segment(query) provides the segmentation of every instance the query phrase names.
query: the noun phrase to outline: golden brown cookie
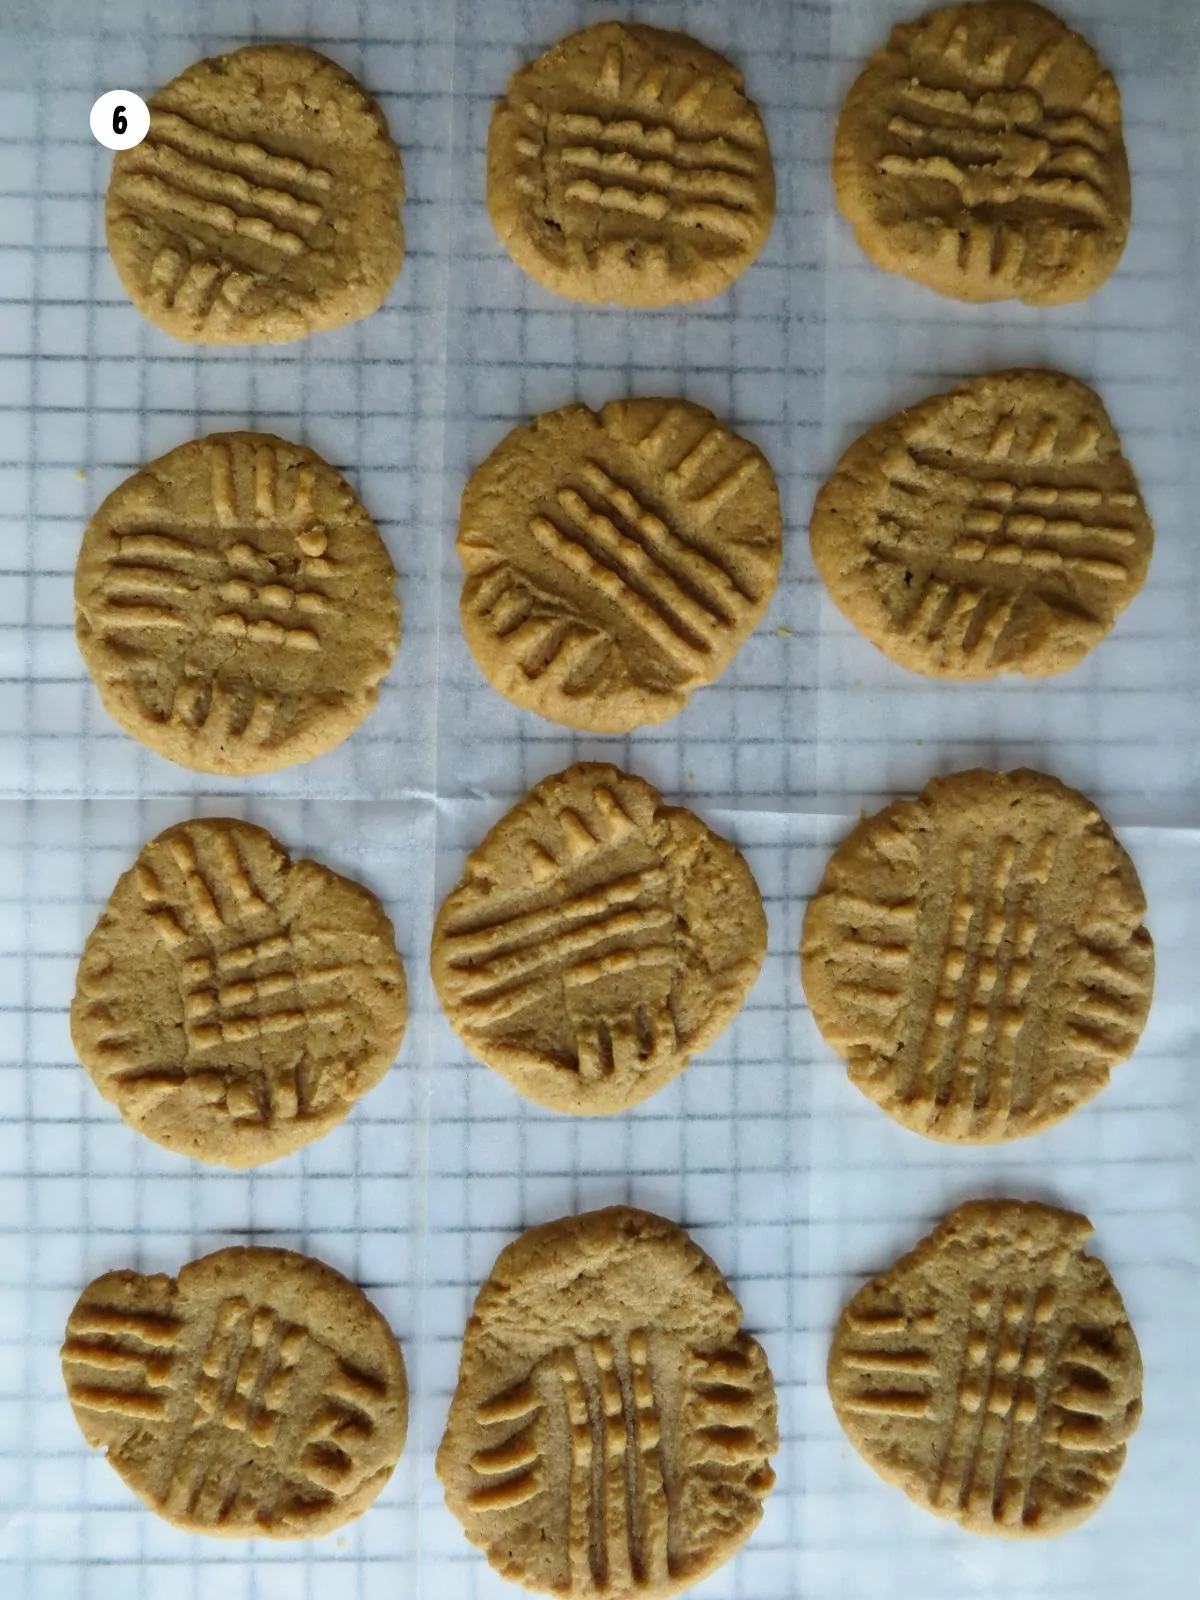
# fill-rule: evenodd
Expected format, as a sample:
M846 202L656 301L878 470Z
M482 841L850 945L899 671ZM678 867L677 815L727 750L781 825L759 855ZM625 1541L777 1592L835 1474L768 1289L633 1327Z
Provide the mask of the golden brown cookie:
M478 1295L465 1332L458 1382L436 1464L449 1508L500 1574L535 1591L570 1597L665 1597L686 1588L722 1565L754 1530L775 1477L767 1459L778 1447L775 1392L764 1352L741 1328L742 1309L712 1261L672 1222L628 1207L614 1207L532 1228L502 1252Z
M176 1278L124 1270L106 1273L87 1286L69 1317L61 1357L69 1399L82 1432L149 1508L187 1532L228 1537L311 1538L358 1517L383 1489L403 1449L407 1423L407 1388L402 1352L385 1320L357 1286L317 1260L285 1250L254 1247L224 1249L187 1264Z
M684 34L610 20L573 34L516 72L494 110L489 138L487 196L492 223L513 260L544 287L579 301L612 301L629 306L655 306L710 298L726 289L757 257L770 230L775 204L774 175L767 138L757 107L745 96L743 75L723 57Z
M1055 371L1017 370L989 374L901 411L858 438L816 500L811 526L812 557L839 609L869 640L900 665L931 676L982 679L1009 672L1038 676L1060 673L1074 666L1106 635L1145 581L1155 538L1136 480L1100 398L1086 386Z
M211 1163L244 1168L275 1159L323 1136L380 1080L399 1050L407 1015L405 976L388 917L370 891L310 860L293 861L266 830L227 817L174 825L144 846L132 868L121 876L83 951L71 1015L72 1042L99 1090L131 1125L164 1147Z
M860 1290L841 1314L828 1358L828 1383L836 1414L852 1444L875 1470L919 1505L976 1533L1017 1537L1053 1536L1087 1519L1106 1496L1125 1459L1126 1443L1140 1419L1142 1372L1139 1350L1120 1295L1105 1265L1082 1248L1094 1229L1085 1216L1020 1200L980 1200L961 1205L911 1252Z
M311 759L343 741L373 709L399 643L400 619L392 560L375 526L343 477L310 450L264 433L224 433L189 442L149 464L110 494L87 525L74 578L78 645L108 713L145 746L189 768L232 776L263 773Z
M108 246L119 276L138 310L168 334L192 342L245 344L294 340L368 316L381 305L403 263L403 167L382 111L350 74L320 54L292 44L271 43L199 61L152 96L150 130L143 143L115 155L106 212Z
M494 827L468 858L463 877L440 907L433 935L432 970L437 992L451 1024L472 1053L541 1105L578 1114L610 1114L639 1103L668 1083L733 1020L756 979L766 952L766 923L758 888L742 854L686 809L666 806L650 784L603 763L581 763L543 780Z
M1108 279L1122 255L1130 227L1131 197L1118 87L1088 43L1049 11L1029 0L990 0L946 7L894 28L888 44L873 56L847 96L839 121L832 169L838 202L871 261L959 300L984 301L1015 298L1036 306L1084 299Z
M1132 1054L1147 1019L1153 984L1153 943L1142 922L1146 903L1135 867L1094 805L1052 777L1028 770L1001 773L976 770L933 779L915 801L900 800L859 824L837 849L806 912L801 951L803 987L821 1035L846 1060L851 1081L899 1122L930 1137L965 1143L994 1142L1032 1134L1061 1119L1106 1087L1112 1068Z
M694 689L719 677L760 620L776 587L781 557L782 514L774 474L762 453L702 407L676 399L610 401L598 414L579 404L548 413L512 431L473 473L464 490L457 548L466 573L460 608L467 643L488 680L513 703L558 722L595 732L623 732L677 715Z

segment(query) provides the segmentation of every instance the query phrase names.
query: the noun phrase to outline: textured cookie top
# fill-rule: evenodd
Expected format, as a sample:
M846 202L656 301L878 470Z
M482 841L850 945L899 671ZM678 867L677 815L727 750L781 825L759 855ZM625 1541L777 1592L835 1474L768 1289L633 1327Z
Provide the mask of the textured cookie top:
M1008 672L1049 676L1074 666L1102 639L1145 582L1155 537L1132 469L1100 398L1082 383L1054 371L1016 370L989 374L904 410L868 431L850 447L817 497L811 525L812 556L838 607L871 641L902 666L933 676L982 679Z
M407 1017L405 975L387 915L371 892L308 859L293 862L267 831L233 819L210 819L173 826L143 847L134 866L120 878L83 952L71 1014L72 1042L98 1088L130 1124L159 1144L210 1163L244 1168L278 1158L324 1135L380 1080L399 1048Z
M839 1318L828 1362L829 1389L836 1413L852 1444L876 1471L923 1507L976 1533L1020 1537L1053 1535L1084 1521L1105 1497L1126 1457L1126 1442L1140 1421L1142 1372L1138 1346L1119 1293L1104 1263L1083 1252L1092 1227L1085 1217L1044 1205L1012 1200L984 1200L963 1204L912 1251L856 1294Z
M1076 301L1094 292L1115 270L1128 236L1132 201L1117 85L1089 45L1050 12L1028 0L993 0L944 8L893 29L889 44L874 55L851 90L839 118L833 165L838 204L854 227L861 247L875 263L963 301L1017 298L1035 306Z
M764 613L776 586L781 556L782 519L776 480L763 454L703 408L677 399L610 401L598 414L579 404L545 414L511 432L472 475L464 491L457 548L466 573L461 600L462 625L472 652L488 679L511 701L553 720L594 732L622 732L676 715L696 687L709 683L724 670Z
M150 98L150 130L144 142L114 158L106 212L108 245L120 278L138 310L170 335L194 342L244 344L293 340L367 316L380 306L402 265L405 241L399 214L405 190L401 161L381 110L350 75L324 56L291 44L268 44L197 62Z
M114 1270L90 1282L69 1317L61 1358L69 1398L83 1434L152 1510L188 1532L233 1537L310 1538L327 1532L358 1516L378 1496L400 1456L407 1430L407 1390L402 1352L385 1320L355 1285L319 1261L276 1248L230 1248L189 1263L176 1278Z
M851 1080L899 1122L930 1137L963 1142L991 1142L1024 1136L1059 1120L1106 1086L1112 1068L1130 1056L1146 1023L1153 985L1153 944L1142 922L1147 905L1133 864L1091 802L1051 777L1024 769L1007 774L974 770L931 781L916 801L898 801L861 823L837 849L806 912L801 952L804 990L821 1035L846 1059Z
M494 827L467 859L464 876L439 910L433 937L432 975L447 1018L469 1049L531 1099L555 1109L582 1114L613 1113L648 1098L680 1072L736 1016L757 976L766 951L766 922L757 886L741 853L685 809L668 807L652 786L609 765L581 763L542 781Z
M456 1390L436 1464L449 1507L501 1575L537 1591L575 1597L669 1596L720 1566L752 1532L775 1477L767 1459L778 1446L774 1387L762 1348L740 1329L742 1310L712 1261L676 1225L640 1211L618 1206L533 1228L503 1251L478 1295L466 1330Z
M107 711L141 743L188 768L234 776L267 772L309 759L339 744L374 707L399 643L400 619L392 561L374 525L344 479L309 449L266 434L227 433L189 442L147 465L108 496L87 526L74 578L78 644Z
M576 300L652 306L703 299L720 293L751 264L767 239L774 211L775 187L770 151L757 107L744 95L742 75L727 60L686 35L611 20L573 34L516 72L493 114L488 151L488 206L496 231L515 262L545 287Z

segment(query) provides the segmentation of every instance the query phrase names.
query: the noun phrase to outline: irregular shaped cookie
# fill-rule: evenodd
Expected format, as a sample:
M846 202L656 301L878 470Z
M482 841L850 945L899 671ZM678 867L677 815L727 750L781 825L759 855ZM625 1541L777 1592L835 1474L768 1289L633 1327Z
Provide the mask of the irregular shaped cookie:
M163 756L196 770L238 776L267 772L310 759L343 741L373 709L399 643L400 619L393 564L375 526L345 480L309 449L263 433L224 433L187 443L148 464L106 498L85 531L75 575L76 632L80 649L106 710L139 741Z
M471 1051L539 1104L579 1114L610 1114L641 1102L669 1082L734 1019L756 979L766 952L766 924L758 888L742 855L686 809L666 806L651 785L606 764L581 763L542 781L494 827L468 858L462 880L441 905L432 940L434 985L451 1024Z
M244 1168L275 1159L323 1136L380 1080L398 1051L407 1019L405 976L390 922L373 893L310 860L293 861L267 831L233 819L203 819L171 827L143 847L133 868L122 875L84 948L70 1017L73 1044L101 1093L133 1127L171 1150L217 1164Z
M817 497L810 529L813 559L839 609L869 640L900 665L932 676L978 679L1014 672L1035 676L1056 674L1075 666L1106 634L1145 582L1155 538L1136 480L1100 398L1084 385L1055 371L1016 370L989 374L904 410L868 431L850 447Z
M1120 1295L1105 1265L1082 1249L1094 1229L1085 1217L1045 1205L1013 1200L980 1200L962 1205L906 1256L859 1291L840 1316L828 1360L828 1383L835 1410L849 1440L875 1471L923 1507L976 1533L1020 1537L1054 1535L1087 1519L1106 1496L1126 1457L1126 1443L1141 1417L1141 1356Z
M597 415L584 405L562 407L512 431L473 473L464 490L457 547L466 575L460 606L467 643L488 680L512 702L558 722L595 732L623 732L677 715L695 689L719 677L760 620L775 589L781 558L782 513L774 474L762 453L703 408L677 399L610 401Z
M368 316L381 305L403 264L403 167L382 111L350 74L320 54L292 44L271 43L199 61L150 98L151 126L145 141L114 158L106 211L108 246L119 277L138 310L168 334L192 342L245 344L294 340Z
M228 1537L311 1538L341 1526L365 1511L389 1479L406 1440L407 1388L402 1352L384 1319L356 1285L319 1261L286 1250L242 1247L222 1250L187 1264L176 1277L109 1271L88 1285L70 1315L60 1358L74 1415L90 1446L104 1449L111 1465L150 1509L187 1532Z
M1091 295L1115 270L1128 236L1132 208L1118 87L1089 44L1048 10L1027 0L990 0L946 7L894 28L887 46L873 56L848 95L839 120L832 168L838 203L872 262L963 301L1017 298L1031 305L1062 304Z
M492 223L513 260L543 286L573 299L649 307L708 298L725 290L757 257L770 230L775 204L774 174L766 134L756 106L744 94L742 74L721 56L686 35L611 20L572 34L512 75L506 98L494 108L489 141L487 196Z
M1022 1137L1058 1121L1106 1087L1111 1070L1132 1054L1147 1019L1153 984L1153 943L1142 922L1147 906L1134 865L1091 802L1050 776L1027 770L1002 773L974 770L932 780L915 801L897 801L857 826L834 854L806 913L801 950L803 987L820 1033L846 1061L851 1081L899 1122L930 1137L973 1144Z
M661 1597L677 1593L721 1566L754 1530L775 1477L767 1459L778 1447L775 1392L764 1352L741 1328L742 1310L712 1261L673 1223L632 1208L614 1207L532 1228L502 1252L476 1300L464 1339L458 1382L436 1464L449 1508L500 1574L533 1590L569 1597Z

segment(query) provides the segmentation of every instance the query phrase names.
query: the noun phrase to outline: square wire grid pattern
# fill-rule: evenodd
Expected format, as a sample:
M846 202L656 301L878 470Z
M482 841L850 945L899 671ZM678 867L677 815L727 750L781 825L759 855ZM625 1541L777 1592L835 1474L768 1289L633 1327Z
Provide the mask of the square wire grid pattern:
M0 536L8 540L0 644L0 818L0 1001L10 1022L0 1061L0 1331L10 1363L0 1402L0 1500L15 1511L0 1548L15 1595L93 1600L176 1587L189 1596L286 1597L509 1594L445 1510L432 1468L471 1298L501 1247L525 1224L622 1199L682 1220L728 1275L773 1364L780 1396L779 1486L751 1543L702 1592L767 1600L909 1594L918 1600L1085 1594L1104 1600L1187 1593L1198 1553L1188 1488L1196 1481L1197 1167L1194 965L1200 883L1196 796L1199 577L1183 513L1196 499L1197 323L1187 270L1197 246L1198 18L1188 5L1082 0L1063 8L1097 40L1124 88L1139 219L1119 278L1082 308L956 307L868 267L833 211L826 165L839 98L891 19L917 7L886 0L647 1L596 7L581 0L223 0L200 7L113 0L102 9L21 0L28 27L2 39L0 238ZM120 1124L74 1063L65 1024L78 950L114 879L146 837L183 815L232 809L221 787L146 755L101 712L70 640L70 580L82 521L130 468L182 439L218 426L267 426L307 441L349 473L394 551L405 605L405 640L379 710L339 752L254 785L270 797L231 806L380 891L401 935L414 1017L397 1068L326 1141L252 1176L185 1168ZM1103 1098L1051 1133L1008 1149L956 1152L909 1136L856 1095L807 1016L795 958L803 907L854 807L970 762L1027 759L1082 785L1131 829L1159 947L1159 990L1145 1042ZM781 483L788 533L781 587L762 625L728 672L673 723L619 740L584 739L514 710L485 686L460 636L452 533L464 475L515 422L566 401L666 391L708 403L767 450ZM648 1105L606 1121L559 1119L521 1100L458 1045L430 997L425 956L432 910L485 830L532 781L583 755L615 758L687 801L746 851L768 904L771 951L745 1012L705 1057ZM955 377L1017 361L1061 363L1101 386L1145 484L1161 537L1150 586L1100 652L1063 683L957 692L898 673L839 620L812 574L803 533L815 488L859 427ZM924 1516L875 1479L840 1434L823 1385L828 1334L840 1303L960 1199L989 1192L1043 1197L1089 1212L1147 1359L1146 1416L1111 1504L1078 1535L1045 1545L979 1541ZM169 1268L221 1243L249 1238L310 1248L364 1283L403 1339L413 1390L409 1449L378 1506L343 1534L300 1547L191 1540L148 1516L80 1437L61 1393L56 1350L68 1306L92 1273L119 1264ZM110 160L86 136L86 109L102 87L157 85L193 58L258 37L308 40L337 58L379 95L405 155L409 260L383 312L343 333L264 351L191 350L159 335L128 306L104 250L100 203ZM778 221L761 259L727 296L680 313L581 308L544 293L506 260L483 211L483 158L490 107L514 67L599 11L691 31L737 59L768 124L779 185Z

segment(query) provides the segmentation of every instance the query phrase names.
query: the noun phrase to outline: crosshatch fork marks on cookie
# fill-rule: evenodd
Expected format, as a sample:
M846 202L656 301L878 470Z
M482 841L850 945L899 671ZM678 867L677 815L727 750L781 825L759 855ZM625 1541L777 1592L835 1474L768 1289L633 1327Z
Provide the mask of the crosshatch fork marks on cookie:
M374 704L397 642L400 620L391 562L377 532L345 481L310 451L264 434L222 434L185 444L144 468L116 490L92 517L80 551L75 586L77 636L106 708L149 747L199 770L236 774L269 771L321 752L350 732Z
M1129 179L1121 132L1120 99L1113 79L1083 40L1043 9L1010 1L1004 4L949 7L894 30L888 48L873 59L852 91L840 121L835 165L840 199L867 250L881 264L910 274L949 294L972 300L1017 296L1038 304L1079 299L1108 277L1121 253L1129 226Z
M118 885L84 949L71 1016L72 1040L101 1091L132 1125L164 1145L199 1159L237 1166L258 1165L320 1136L341 1119L390 1064L403 1035L406 1010L404 976L389 921L370 892L310 861L291 862L264 831L230 819L208 819L174 827L146 845Z
M226 1251L184 1269L179 1281L111 1273L87 1287L71 1315L61 1356L69 1399L90 1442L108 1447L109 1460L152 1508L179 1526L206 1533L305 1536L339 1524L372 1496L401 1409L396 1454L403 1436L403 1389L381 1348L382 1324L366 1333L351 1288L315 1264L279 1251ZM360 1342L336 1350L321 1328L331 1293L339 1296L347 1327L355 1326Z
M1098 396L1068 377L1046 371L994 373L929 399L866 432L846 453L818 497L812 523L812 552L836 602L879 648L903 665L936 676L984 678L1008 671L1044 675L1068 670L1104 637L1146 578L1154 535L1134 477Z
M670 1055L679 1043L670 997L672 970L677 963L676 920L666 868L654 861L638 828L611 789L600 785L593 793L594 811L586 818L569 805L557 814L562 844L556 856L532 837L524 845L534 883L540 878L554 897L534 910L522 910L520 898L510 913L490 905L486 923L470 915L446 924L448 984L462 1006L466 1025L502 1036L529 1010L543 1006L557 984L563 984L577 1052L572 1068L585 1081L635 1075L657 1067L660 1054ZM586 1002L608 979L637 972L635 1004L628 1014ZM631 845L636 858L649 863L630 870L600 864ZM568 875L585 874L588 887L573 892L566 887Z
M501 237L520 264L551 287L578 298L658 304L715 294L749 265L767 237L774 208L774 183L765 130L732 65L694 41L643 26L606 23L573 35L517 73L494 117L489 152L489 207Z
M700 408L665 400L606 405L598 420L582 407L566 408L510 435L475 473L465 495L459 550L469 574L463 597L464 626L484 669L509 696L571 725L618 729L672 714L693 689L717 677L757 622L773 591L778 565L778 511L774 480L763 456ZM532 470L513 478L507 457L528 453Z
M829 1361L829 1382L836 1410L852 1440L871 1463L926 1507L982 1533L1045 1534L1082 1520L1108 1491L1124 1459L1125 1442L1140 1418L1140 1359L1118 1294L1103 1265L1081 1254L1088 1228L1082 1219L1047 1208L1000 1200L965 1205L908 1256L857 1295L840 1317Z
M864 823L836 852L806 916L802 955L804 984L819 1028L847 1060L852 1081L906 1126L947 1140L992 1141L1033 1132L1094 1095L1135 1047L1149 1008L1153 971L1152 944L1141 922L1145 907L1131 862L1089 802L1040 773L1009 774L969 773L934 781L917 802L899 802Z

